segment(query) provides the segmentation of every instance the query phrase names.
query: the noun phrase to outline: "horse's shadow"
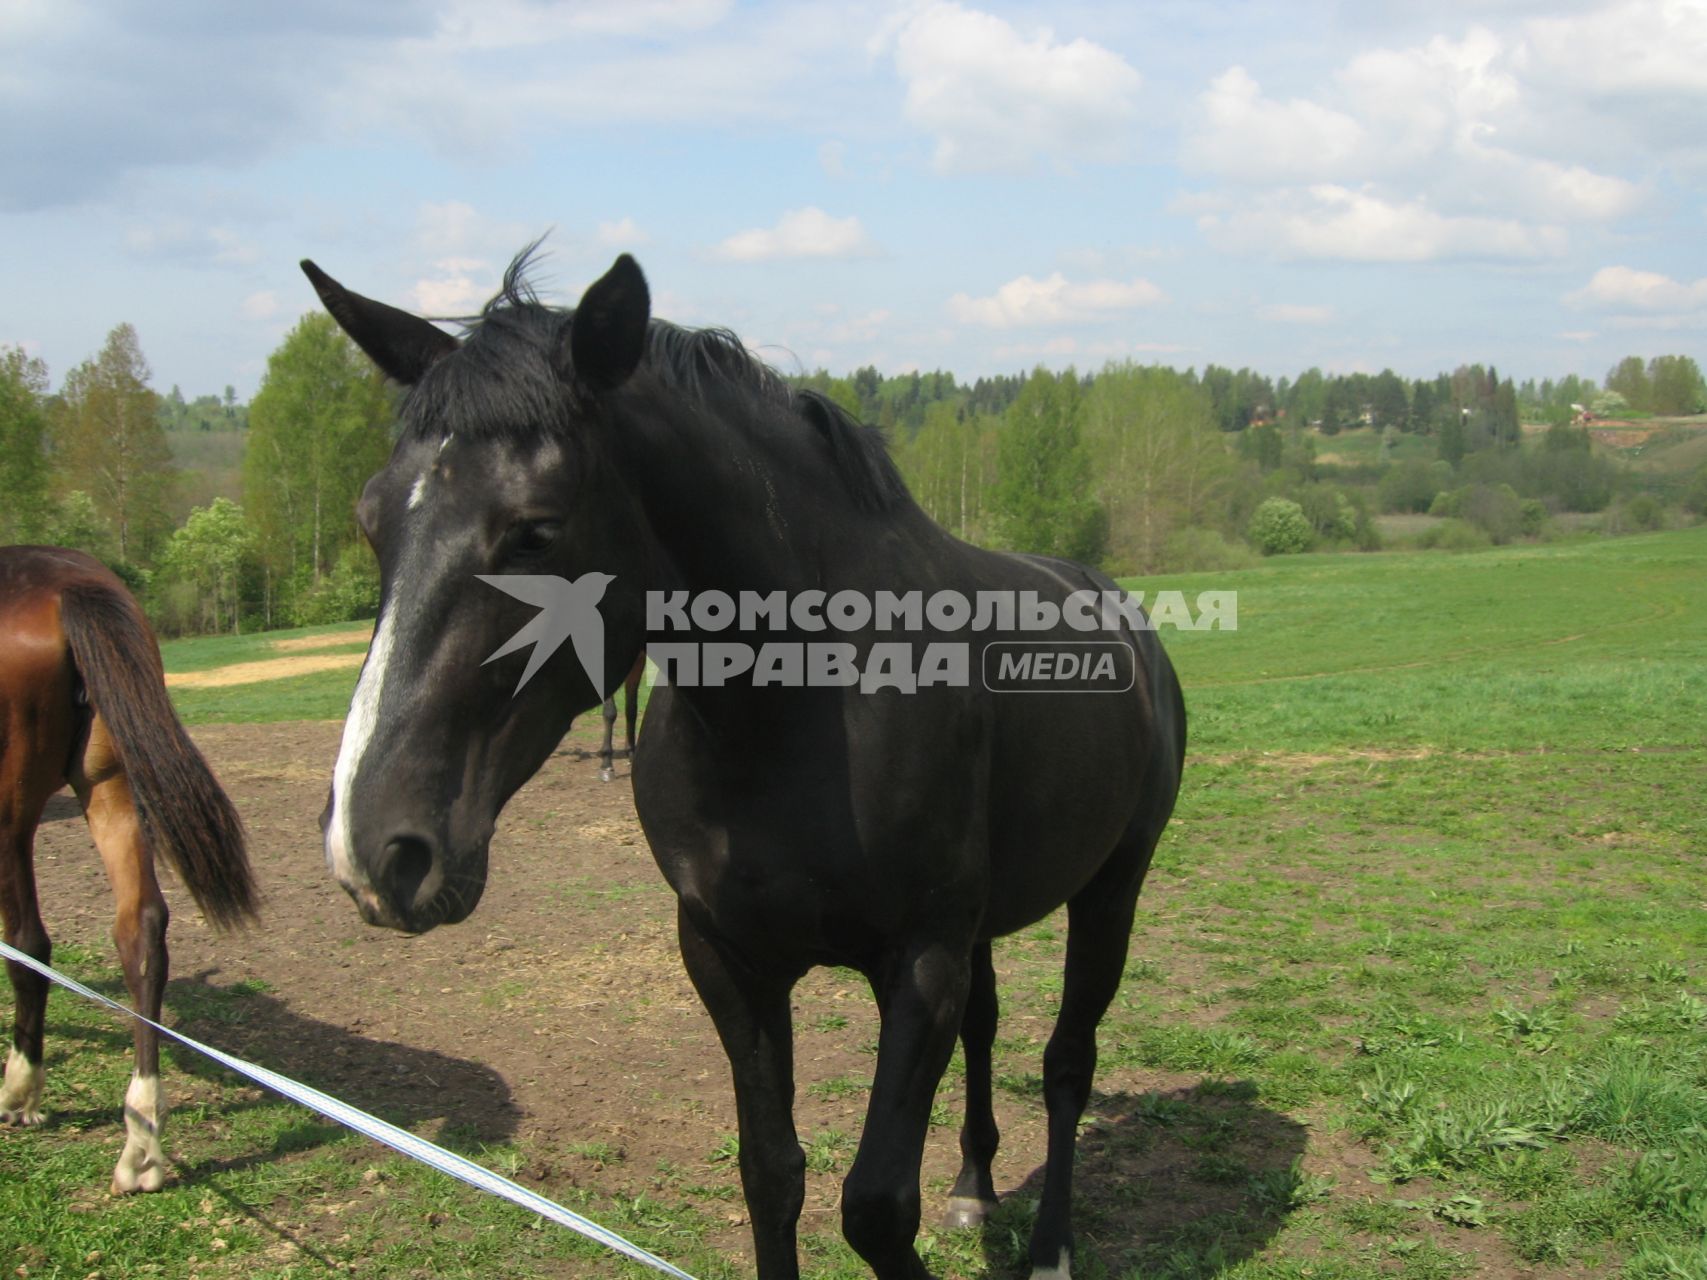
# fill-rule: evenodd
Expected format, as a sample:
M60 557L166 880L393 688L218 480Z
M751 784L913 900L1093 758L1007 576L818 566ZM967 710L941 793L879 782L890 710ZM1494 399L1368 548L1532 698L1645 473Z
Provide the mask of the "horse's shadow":
M46 804L40 820L42 824L73 819L81 819L83 815L81 804L69 790L63 790L50 797Z
M164 999L181 1033L282 1074L414 1133L437 1126L430 1136L441 1145L469 1154L515 1136L518 1113L506 1081L488 1066L434 1051L372 1038L302 1015L277 998L242 983L222 987L212 981L213 969L169 981ZM183 1166L188 1177L255 1165L332 1140L340 1130L305 1108L301 1123L282 1130L269 1148L234 1157L203 1159ZM202 1081L230 1081L232 1073L187 1046L166 1042L173 1069ZM216 1109L225 1117L273 1103L274 1096L226 1094Z
M1319 1189L1298 1167L1308 1135L1300 1123L1258 1103L1255 1085L1206 1079L1194 1087L1142 1094L1093 1093L1078 1142L1074 1176L1075 1275L1214 1274L1258 1253L1281 1228L1287 1214L1309 1202ZM1030 1270L1025 1255L1033 1215L1044 1186L1041 1166L1002 1199L1001 1207L982 1228L984 1252L991 1277L1025 1276Z

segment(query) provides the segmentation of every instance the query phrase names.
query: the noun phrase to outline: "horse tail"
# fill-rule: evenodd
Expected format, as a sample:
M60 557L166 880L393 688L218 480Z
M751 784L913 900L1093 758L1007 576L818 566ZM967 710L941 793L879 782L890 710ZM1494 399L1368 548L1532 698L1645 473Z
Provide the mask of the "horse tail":
M257 916L259 895L248 858L242 820L178 718L167 693L157 643L137 604L119 585L88 581L63 588L60 597L61 626L90 702L106 723L127 779L148 850L166 856L207 918L221 929L236 926Z

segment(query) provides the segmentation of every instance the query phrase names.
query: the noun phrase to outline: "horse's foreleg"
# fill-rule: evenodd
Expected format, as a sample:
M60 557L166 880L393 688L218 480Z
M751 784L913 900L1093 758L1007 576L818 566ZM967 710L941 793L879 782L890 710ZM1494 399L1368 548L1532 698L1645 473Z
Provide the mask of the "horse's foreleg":
M975 945L971 958L970 984L960 1034L964 1052L966 1095L964 1120L960 1140L963 1162L948 1203L943 1225L951 1229L980 1225L998 1206L991 1169L1000 1138L993 1111L992 1082L992 1048L998 1024L998 1002L989 941Z
M168 912L139 823L127 781L110 750L101 721L96 718L82 769L71 778L112 886L116 907L114 939L135 1011L156 1023L160 1019L168 966L166 939ZM158 1190L164 1183L166 1164L160 1138L167 1110L159 1078L159 1034L150 1025L134 1023L135 1067L123 1106L127 1139L112 1177L114 1194Z
M967 946L936 942L897 954L875 983L881 1011L881 1028L875 1077L857 1157L843 1185L843 1230L848 1241L881 1280L928 1280L928 1274L913 1245L920 1224L920 1164L934 1096L962 1023L970 981Z
M703 934L684 911L677 911L680 943L685 966L715 1025L731 1065L739 1125L739 1165L754 1238L759 1280L798 1280L796 1230L804 1199L804 1160L793 1122L792 1028L789 1001L793 980L755 974L715 940Z
M44 1117L42 1104L44 1084L43 1051L45 1013L48 994L48 981L23 965L8 962L7 969L14 995L13 1037L0 1084L0 1123L29 1126L41 1123ZM0 822L0 917L8 945L45 964L51 961L51 943L41 918L33 870L34 817Z

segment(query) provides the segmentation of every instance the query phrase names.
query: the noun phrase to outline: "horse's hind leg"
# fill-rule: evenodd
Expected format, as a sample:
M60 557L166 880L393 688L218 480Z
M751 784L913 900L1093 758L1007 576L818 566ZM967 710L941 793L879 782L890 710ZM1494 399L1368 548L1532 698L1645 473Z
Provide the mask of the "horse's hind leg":
M645 659L643 654L631 672L625 684L624 710L626 755L632 761L636 743L636 722L639 698L639 687L643 676Z
M142 835L128 783L107 738L104 723L97 717L92 725L82 765L71 778L106 869L116 902L114 939L136 1012L156 1023L160 1018L168 967L166 940L168 909L156 879L152 859ZM159 1137L167 1114L159 1079L159 1032L140 1021L134 1023L135 1069L124 1102L126 1141L113 1175L112 1189L115 1194L159 1190L165 1179L165 1158Z
M935 939L916 943L891 955L871 980L880 1006L881 1024L876 1070L857 1156L843 1184L842 1215L844 1236L881 1280L929 1280L914 1244L920 1221L920 1168L933 1098L963 1022L970 977L968 941Z
M952 1229L979 1225L998 1207L991 1167L999 1142L999 1133L993 1113L992 1080L992 1048L998 1024L998 1002L989 941L976 944L971 955L970 985L960 1033L964 1054L966 1091L965 1114L959 1141L964 1161L949 1198L943 1226Z
M603 741L600 756L601 763L600 776L602 781L609 782L614 780L613 759L613 740L618 711L614 694L603 702Z
M1071 1274L1071 1193L1077 1126L1089 1098L1097 1057L1096 1030L1116 992L1125 966L1136 900L1160 831L1129 831L1100 873L1068 903L1068 942L1061 1008L1044 1056L1044 1090L1048 1121L1047 1156L1044 1188L1030 1242L1031 1280L1064 1280Z
M0 1123L30 1126L43 1122L42 1102L44 1085L43 1044L48 981L19 963L8 962L7 969L14 995L13 1037L0 1084ZM40 809L25 815L16 803L8 803L0 814L0 917L8 945L45 964L51 961L51 943L40 915L33 865L33 836Z

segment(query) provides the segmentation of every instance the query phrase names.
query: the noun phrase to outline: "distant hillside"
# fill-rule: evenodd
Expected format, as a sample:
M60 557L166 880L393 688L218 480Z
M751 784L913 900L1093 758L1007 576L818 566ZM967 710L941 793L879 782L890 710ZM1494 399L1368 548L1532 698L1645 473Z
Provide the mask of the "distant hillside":
M241 465L248 432L236 429L212 430L193 425L166 431L166 436L179 477L173 507L174 522L181 523L193 508L206 506L219 496L235 502L241 502Z

